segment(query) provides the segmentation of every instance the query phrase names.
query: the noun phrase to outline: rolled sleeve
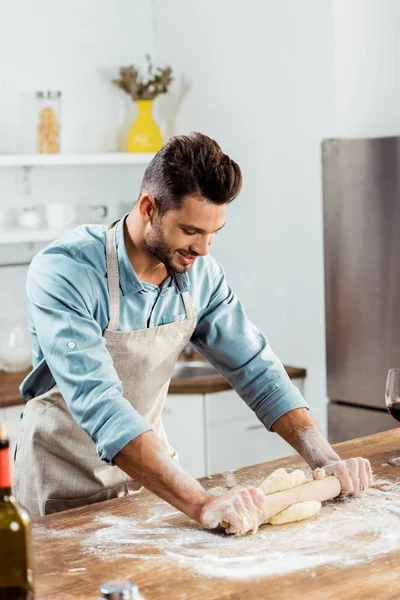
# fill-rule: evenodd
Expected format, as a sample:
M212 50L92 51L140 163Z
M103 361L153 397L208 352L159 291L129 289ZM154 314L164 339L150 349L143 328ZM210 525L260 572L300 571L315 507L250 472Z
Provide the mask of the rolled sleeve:
M137 412L123 395L122 385L105 344L100 325L93 316L96 295L92 287L86 267L67 254L43 254L34 260L28 272L27 285L27 296L31 325L35 330L45 362L49 365L53 377L74 419L96 445L97 451L102 461L111 465L115 456L127 443L151 428L144 418Z
M129 413L131 418L127 428L127 416L126 411L121 410L112 414L99 430L96 447L100 459L107 464L113 464L113 458L131 441L140 435L152 429L145 419L138 413L134 410L134 418L131 410Z
M221 266L213 258L213 287L207 307L201 315L192 339L194 345L222 374L267 428L271 430L274 422L280 417L290 411L299 408L309 408L297 387L292 383L280 361L270 346L265 335L248 319L243 306L228 284Z
M307 404L299 390L294 384L290 383L289 385L285 385L277 389L268 397L264 399L259 408L257 416L269 431L273 431L273 425L283 415L295 409L304 408L308 408L308 404Z

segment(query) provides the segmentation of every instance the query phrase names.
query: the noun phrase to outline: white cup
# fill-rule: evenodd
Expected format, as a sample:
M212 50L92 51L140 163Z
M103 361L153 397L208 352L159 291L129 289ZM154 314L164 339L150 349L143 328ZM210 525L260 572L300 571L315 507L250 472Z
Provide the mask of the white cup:
M72 223L73 223L76 217L76 210L74 206L60 203L50 203L45 206L45 215L47 224L50 228L59 229L68 227Z

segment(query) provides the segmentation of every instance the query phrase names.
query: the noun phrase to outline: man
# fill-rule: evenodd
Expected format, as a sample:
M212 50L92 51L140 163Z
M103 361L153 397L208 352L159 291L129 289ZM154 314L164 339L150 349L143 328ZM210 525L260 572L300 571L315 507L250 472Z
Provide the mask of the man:
M16 495L34 517L131 493L144 486L209 529L225 522L227 533L255 529L264 519L269 501L254 487L213 498L176 463L174 450L170 448L160 419L174 364L189 339L208 360L219 369L267 428L276 431L302 455L313 470L321 467L340 478L343 493L357 493L371 484L370 462L359 457L342 462L319 431L308 412L307 405L267 343L265 336L248 321L242 305L227 283L221 266L207 253L215 234L223 228L228 205L240 192L242 181L240 167L224 154L216 142L199 133L172 138L153 159L145 171L138 200L131 212L112 227L82 226L44 249L33 261L27 277L28 308L34 355L33 370L20 387L26 402L16 454Z

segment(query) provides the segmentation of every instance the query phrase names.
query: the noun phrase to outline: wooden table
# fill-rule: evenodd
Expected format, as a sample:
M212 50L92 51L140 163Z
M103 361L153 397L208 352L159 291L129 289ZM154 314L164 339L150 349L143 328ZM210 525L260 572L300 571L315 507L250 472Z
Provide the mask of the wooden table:
M192 568L168 553L169 540L176 540L170 550L177 552L176 533L182 531L182 547L190 552L190 535L203 536L203 542L194 551L197 557L204 549L204 562L211 560L206 540L226 544L256 544L258 534L244 538L227 538L224 534L199 530L198 526L147 491L138 495L109 501L34 520L33 533L33 550L37 600L96 599L98 584L113 578L131 578L137 582L146 600L165 599L264 599L285 600L303 598L309 600L366 600L397 600L400 596L400 541L396 544L396 536L400 536L400 513L393 516L394 549L388 552L366 557L353 564L321 564L316 567L248 579L209 577ZM363 456L370 458L376 478L392 481L400 481L400 471L387 463L388 458L400 453L400 429L336 445L336 449L342 457ZM289 457L200 480L207 489L219 485L228 485L230 480L244 484L257 483L275 469L281 467L305 466L300 457ZM305 546L307 546L307 531L315 533L324 521L323 514L317 520L275 528L266 525L260 535L290 535L292 540L303 531ZM358 526L362 518L373 524L377 514L367 514L358 516ZM323 509L326 517L335 510L339 510L334 501ZM138 536L132 535L130 520L136 524L133 530L138 532ZM154 527L159 532L155 538L150 538ZM350 508L357 500L345 500ZM155 544L155 539L161 540L162 550ZM110 523L119 523L117 529L110 528ZM115 530L118 539L109 539ZM124 522L127 528L125 537Z

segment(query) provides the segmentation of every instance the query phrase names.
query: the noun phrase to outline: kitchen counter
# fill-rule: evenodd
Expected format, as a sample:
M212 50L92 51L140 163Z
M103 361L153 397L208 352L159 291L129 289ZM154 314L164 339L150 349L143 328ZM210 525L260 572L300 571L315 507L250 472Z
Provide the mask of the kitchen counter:
M185 379L176 379L172 378L169 387L168 393L173 394L209 394L217 392L225 391L233 389L226 379L216 370L214 374L206 378L202 377L197 378L193 377ZM302 379L306 377L306 369L292 366L283 366L291 379ZM183 353L179 356L179 360L193 361L205 361L205 358L199 353L195 352L189 356Z
M399 596L400 519L400 470L386 463L388 459L400 452L400 429L335 445L341 457L364 456L371 460L376 479L375 487L357 498L338 499L325 504L318 518L281 527L265 526L255 535L238 538L204 530L167 504L148 492L80 508L34 520L33 529L33 552L36 583L36 600L95 599L99 584L113 578L131 578L137 582L145 600L256 599L292 600L296 598L342 600L349 598L383 600L393 600ZM205 489L220 485L226 489L234 486L261 482L271 471L281 467L304 467L304 463L298 455L200 479Z
M230 385L222 375L216 372L214 376L185 379L172 379L169 388L168 393L173 394L208 394L232 389ZM31 370L15 373L10 373L0 370L0 409L3 408L25 404L18 391L19 385ZM286 371L291 379L301 379L306 377L306 369L292 366L285 366ZM188 356L181 354L178 360L204 360L201 354L195 353Z
M23 404L25 403L21 396L18 389L20 384L29 373L30 369L22 372L10 373L0 369L0 409Z

